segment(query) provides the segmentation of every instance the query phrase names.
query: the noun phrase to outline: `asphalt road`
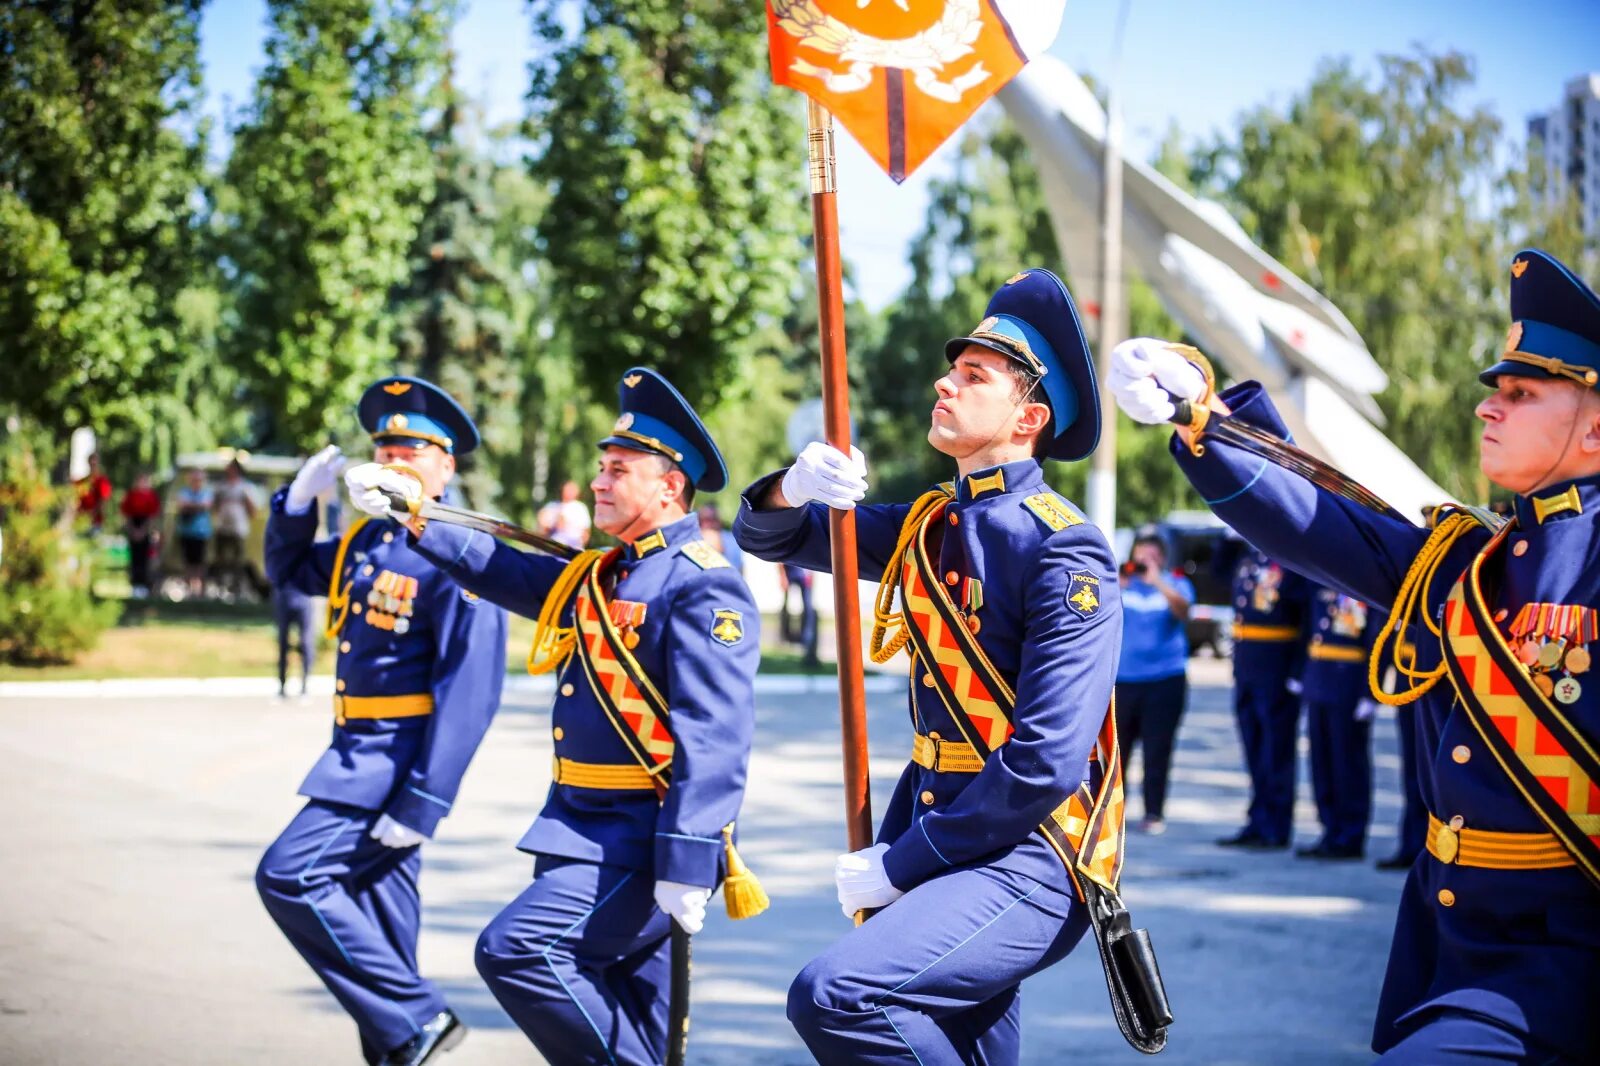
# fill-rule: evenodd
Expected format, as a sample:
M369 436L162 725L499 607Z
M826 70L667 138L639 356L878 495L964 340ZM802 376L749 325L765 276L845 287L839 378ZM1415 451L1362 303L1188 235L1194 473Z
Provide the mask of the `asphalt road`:
M359 1063L353 1027L279 934L256 898L252 877L257 856L299 806L293 789L327 737L328 701L278 703L253 684L98 690L0 691L0 869L0 1062L9 1065ZM1151 929L1177 1017L1165 1061L1172 1063L1363 1063L1401 879L1364 863L1321 864L1279 853L1239 855L1210 843L1241 822L1246 792L1221 664L1201 662L1181 734L1166 836L1131 838L1124 894L1138 922ZM831 887L832 857L842 848L835 697L831 684L763 692L741 850L773 896L774 908L754 922L730 923L713 900L714 916L696 943L691 1063L781 1066L811 1061L782 1016L787 983L810 956L846 930ZM469 773L456 809L425 852L422 962L474 1030L444 1066L541 1062L477 979L471 957L476 932L527 882L532 861L512 848L547 790L550 749L545 695L525 686L513 692ZM1136 1062L1114 1027L1096 954L1087 942L1071 958L1025 986L1024 1062ZM881 679L869 696L876 796L886 797L909 744L901 692ZM1398 762L1392 721L1375 728L1378 794L1371 855L1392 847ZM1314 839L1314 813L1302 772L1299 835Z

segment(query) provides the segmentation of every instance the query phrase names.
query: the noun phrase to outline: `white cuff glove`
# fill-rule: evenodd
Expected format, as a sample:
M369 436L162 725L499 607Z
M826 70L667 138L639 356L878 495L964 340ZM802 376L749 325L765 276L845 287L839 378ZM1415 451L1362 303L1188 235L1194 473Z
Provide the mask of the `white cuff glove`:
M1360 699L1354 711L1354 720L1359 722L1372 720L1376 717L1378 709L1377 701L1369 697Z
M329 445L308 459L292 481L285 498L285 511L292 515L302 515L308 512L317 497L335 485L344 462L341 450L338 445Z
M704 925L707 905L711 892L709 888L659 879L654 885L654 898L658 907L673 918L684 931L692 935L700 933Z
M797 507L809 502L819 502L831 508L850 510L863 498L867 490L865 457L859 449L852 446L851 455L847 457L826 442L812 442L802 450L782 479L780 490L790 505Z
M858 911L884 907L905 894L891 884L884 868L883 856L889 848L889 844L879 843L869 848L841 855L836 860L835 877L838 900L846 917L853 918Z
M1112 353L1107 378L1107 385L1119 406L1135 421L1146 424L1159 424L1170 420L1176 412L1171 395L1194 403L1204 395L1206 384L1202 372L1167 342L1151 338L1134 338L1118 344Z
M386 814L381 814L369 833L370 837L386 847L397 849L408 848L418 845L428 838L425 834L401 824Z
M422 487L416 479L395 470L391 470L378 463L365 463L353 467L345 472L344 478L351 503L359 510L374 517L387 517L390 513L389 498L385 491L399 494L409 502L421 499Z

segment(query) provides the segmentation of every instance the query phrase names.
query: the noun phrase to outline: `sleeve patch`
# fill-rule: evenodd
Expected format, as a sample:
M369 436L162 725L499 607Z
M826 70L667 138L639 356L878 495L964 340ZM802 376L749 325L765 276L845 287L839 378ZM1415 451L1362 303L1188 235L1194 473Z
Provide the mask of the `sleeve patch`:
M709 545L703 541L695 540L684 544L681 550L682 554L703 570L708 570L731 566L727 559Z
M1074 611L1084 618L1088 618L1098 611L1100 606L1099 593L1099 578L1087 571L1073 571L1069 573L1070 580L1066 595L1066 604Z
M719 643L731 647L740 643L744 635L741 612L733 609L714 609L710 635Z
M1081 524L1083 520L1070 510L1065 501L1052 492L1047 491L1025 498L1023 503L1035 516L1053 531L1057 531L1076 525Z

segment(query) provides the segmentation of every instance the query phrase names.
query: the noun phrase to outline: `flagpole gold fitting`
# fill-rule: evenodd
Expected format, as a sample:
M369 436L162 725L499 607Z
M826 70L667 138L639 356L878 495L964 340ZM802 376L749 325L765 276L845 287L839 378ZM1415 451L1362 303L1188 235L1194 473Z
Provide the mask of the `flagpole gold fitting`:
M424 489L424 482L421 474L408 464L401 462L394 462L384 465L384 469L396 472L408 477L416 482L420 490ZM420 491L416 498L407 498L407 509L411 517L418 516L423 500L424 492Z
M1192 346L1174 343L1167 345L1168 349L1182 356L1202 374L1205 385L1202 395L1195 401L1181 400L1175 401L1176 413L1172 421L1190 432L1189 448L1193 456L1202 457L1206 450L1200 439L1212 413L1209 402L1215 391L1215 373L1211 363L1204 354Z
M807 100L808 150L810 189L813 195L833 193L837 191L836 148L832 116L830 112L808 96Z

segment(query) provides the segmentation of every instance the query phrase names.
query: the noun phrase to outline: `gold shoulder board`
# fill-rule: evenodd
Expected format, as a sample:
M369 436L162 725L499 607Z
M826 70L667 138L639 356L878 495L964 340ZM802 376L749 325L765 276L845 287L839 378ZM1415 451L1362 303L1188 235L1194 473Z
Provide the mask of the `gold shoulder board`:
M1023 502L1028 509L1047 526L1056 531L1083 523L1081 519L1069 509L1064 500L1052 492L1048 491L1025 498Z
M726 558L703 541L696 540L684 544L681 550L683 554L703 570L709 570L722 567L727 567L731 565Z

